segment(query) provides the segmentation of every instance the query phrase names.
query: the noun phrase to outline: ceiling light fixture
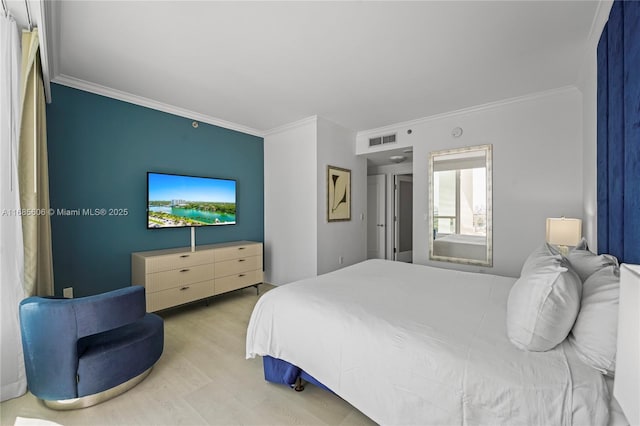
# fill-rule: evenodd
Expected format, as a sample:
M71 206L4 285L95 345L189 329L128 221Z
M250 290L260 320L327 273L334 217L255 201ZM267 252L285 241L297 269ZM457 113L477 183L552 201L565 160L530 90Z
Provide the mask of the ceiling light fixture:
M392 163L400 163L404 161L405 160L405 156L399 155L396 155L389 157L389 159Z

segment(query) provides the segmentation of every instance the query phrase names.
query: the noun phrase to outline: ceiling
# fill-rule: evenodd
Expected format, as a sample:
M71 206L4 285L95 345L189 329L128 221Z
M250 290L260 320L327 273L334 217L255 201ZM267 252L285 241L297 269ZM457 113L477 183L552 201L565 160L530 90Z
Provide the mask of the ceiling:
M350 2L84 1L60 1L52 3L48 40L53 54L51 80L86 88L95 87L133 99L144 99L185 111L238 125L259 136L273 129L316 114L351 129L360 131L559 87L575 84L599 2L585 1L501 1Z
M371 167L388 165L402 163L413 163L413 147L400 147L402 148L391 149L367 153L365 156L367 160L367 166ZM391 159L395 156L395 161ZM402 157L403 159L397 158Z

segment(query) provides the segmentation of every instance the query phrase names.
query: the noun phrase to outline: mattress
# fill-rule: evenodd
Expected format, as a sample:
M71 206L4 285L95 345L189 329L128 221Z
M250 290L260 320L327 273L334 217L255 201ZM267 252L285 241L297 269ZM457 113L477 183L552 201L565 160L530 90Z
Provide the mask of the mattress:
M506 336L506 309L508 293L516 279L485 274L469 273L383 260L370 260L327 274L279 287L268 292L256 304L248 327L246 353L247 358L267 355L287 361L303 369L373 420L382 424L549 424L560 425L583 424L606 425L609 417L609 393L602 375L581 362L567 341L546 353L524 352L514 347Z

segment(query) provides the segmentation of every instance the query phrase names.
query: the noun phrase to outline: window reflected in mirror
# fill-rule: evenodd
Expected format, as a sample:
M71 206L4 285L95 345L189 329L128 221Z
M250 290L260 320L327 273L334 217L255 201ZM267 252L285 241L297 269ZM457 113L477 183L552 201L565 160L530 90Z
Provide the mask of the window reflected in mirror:
M430 179L429 209L433 225L430 237L430 259L486 266L492 266L492 228L491 163L492 145L477 146L436 152L432 152L429 159Z

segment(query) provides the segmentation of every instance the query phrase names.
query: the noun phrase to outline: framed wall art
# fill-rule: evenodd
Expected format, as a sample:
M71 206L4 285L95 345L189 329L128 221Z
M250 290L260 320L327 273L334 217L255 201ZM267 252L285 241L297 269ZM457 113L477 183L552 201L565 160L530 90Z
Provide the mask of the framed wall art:
M327 166L327 216L328 222L341 221L347 221L351 220L351 171L347 169L331 166Z

